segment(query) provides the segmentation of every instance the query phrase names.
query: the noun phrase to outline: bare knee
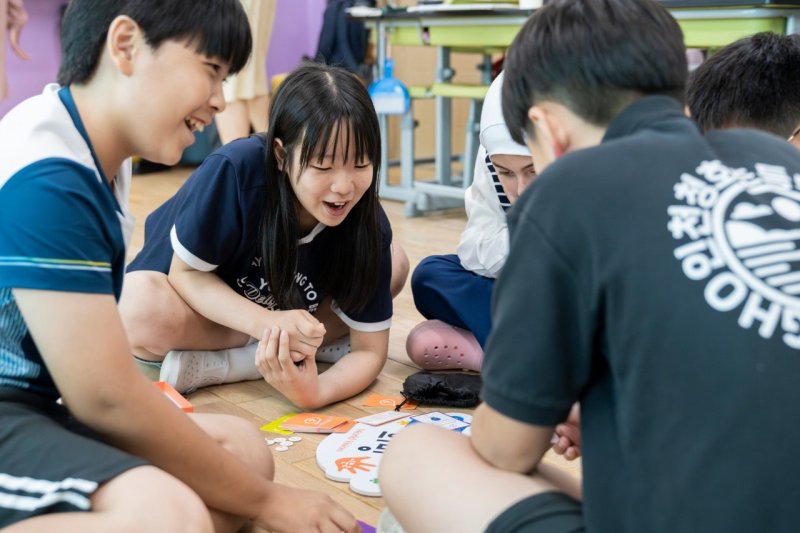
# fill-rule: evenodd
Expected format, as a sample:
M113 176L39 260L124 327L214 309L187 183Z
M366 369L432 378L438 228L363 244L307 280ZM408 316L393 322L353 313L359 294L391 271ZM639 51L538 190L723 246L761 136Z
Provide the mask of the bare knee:
M221 444L228 450L249 466L251 470L257 472L263 477L270 480L274 479L274 463L270 449L266 444L263 433L246 420L238 417L231 417L230 426L228 437Z
M274 464L271 452L265 441L264 434L249 421L239 416L210 414L193 414L193 419L213 438L224 448L238 458L248 466L250 470L259 474L263 477L270 480L274 479Z
M415 465L425 458L421 455L420 450L427 450L440 445L441 431L434 427L426 424L416 424L397 433L391 440L381 461L379 475L383 495L389 502L394 495L400 495L413 493L414 475L409 470L410 465Z
M175 347L174 340L175 333L181 330L181 314L175 306L183 302L169 283L166 275L159 272L137 271L125 275L124 288L119 305L120 314L130 342L133 349L142 348L153 353L162 355Z
M407 280L410 268L407 255L403 249L399 244L392 243L391 247L392 267L392 273L390 285L391 294L394 298L401 292Z
M130 531L173 532L213 532L214 528L209 511L199 496L179 480L153 466L142 466L128 471L106 483L92 497L92 511L106 515L109 522L109 531L125 532Z

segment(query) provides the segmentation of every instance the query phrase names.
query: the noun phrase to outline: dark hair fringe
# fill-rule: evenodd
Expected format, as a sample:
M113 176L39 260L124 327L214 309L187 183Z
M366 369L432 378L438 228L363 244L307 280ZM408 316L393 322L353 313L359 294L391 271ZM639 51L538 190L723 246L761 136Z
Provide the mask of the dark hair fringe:
M379 222L378 175L381 162L380 135L377 116L366 88L356 76L342 68L310 63L293 71L281 84L273 98L265 147L267 191L261 226L263 263L270 290L281 309L303 308L303 300L294 280L297 269L297 241L299 233L296 199L289 181L291 175L298 175L316 158L322 158L331 143L345 159L368 160L373 164L372 184L340 225L324 230L333 234L332 243L327 252L329 261L322 272L321 284L343 310L352 312L362 309L372 297L377 287L380 266L382 241ZM284 148L284 171L280 166L273 147L275 139L280 139ZM298 149L300 168L291 168L291 162ZM337 146L341 133L344 138L344 146Z
M251 53L252 41L249 23L243 8L238 0L71 0L64 14L61 24L62 58L57 80L60 85L81 84L88 82L93 76L99 62L111 22L118 16L125 15L136 21L143 31L146 41L151 47L157 48L167 40L184 41L194 46L197 52L213 58L218 58L227 65L231 74L238 72L245 66Z
M504 119L515 142L524 142L524 134L533 135L526 112L539 100L554 100L566 106L584 120L595 125L606 125L628 104L642 95L663 94L683 102L687 72L687 65L682 33L678 24L666 9L652 0L552 0L531 16L513 41L506 58L502 97Z

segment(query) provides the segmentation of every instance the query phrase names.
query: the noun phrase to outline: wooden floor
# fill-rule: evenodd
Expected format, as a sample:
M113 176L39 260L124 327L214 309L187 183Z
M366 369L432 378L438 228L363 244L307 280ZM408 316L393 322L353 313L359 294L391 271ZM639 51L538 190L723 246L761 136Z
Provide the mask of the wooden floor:
M303 440L285 452L273 452L277 468L276 481L289 485L326 492L348 509L359 519L375 526L384 504L383 499L363 497L354 493L344 484L327 480L315 461L315 447L323 437L305 434ZM393 323L390 336L389 360L377 380L360 395L317 412L355 418L381 410L362 406L363 399L371 393L398 396L404 379L418 370L408 359L405 353L405 339L410 329L423 319L414 306L408 283L400 295L395 299ZM239 415L259 426L298 410L264 381L253 381L207 388L191 395L189 399L198 412L226 413ZM466 220L464 212L459 210L412 219L405 218L402 203L384 201L383 205L391 221L395 240L404 248L409 258L412 270L422 258L432 254L453 253ZM167 172L134 176L130 203L138 221L130 249L130 258L140 250L143 242L143 226L146 215L172 195L188 176L192 169L176 169ZM550 452L545 460L578 476L580 468L579 462L568 463ZM418 412L437 410L419 408Z

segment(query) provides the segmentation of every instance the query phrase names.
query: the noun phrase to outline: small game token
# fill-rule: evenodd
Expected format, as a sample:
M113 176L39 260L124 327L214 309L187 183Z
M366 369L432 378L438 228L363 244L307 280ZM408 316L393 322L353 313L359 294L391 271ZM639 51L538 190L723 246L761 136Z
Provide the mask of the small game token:
M269 446L273 446L271 445L275 444L275 441L271 439L265 439L265 440Z
M302 438L297 436L292 436L294 437L289 437L287 440L290 442L298 442L302 441Z
M282 445L280 446L275 447L275 450L279 452L284 452L289 450L289 447L287 446Z
M286 441L288 442L281 443L281 445L286 447L290 447L294 445L294 443L292 442Z
M286 438L282 437L277 437L272 440L276 443L282 443L286 441Z

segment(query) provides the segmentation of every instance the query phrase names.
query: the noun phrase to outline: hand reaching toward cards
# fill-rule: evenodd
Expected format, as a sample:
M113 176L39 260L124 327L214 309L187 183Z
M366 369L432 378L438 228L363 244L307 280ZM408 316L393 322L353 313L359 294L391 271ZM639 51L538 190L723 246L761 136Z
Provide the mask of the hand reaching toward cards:
M350 533L361 532L360 527L352 514L338 504L329 496L319 492L296 489L284 486L275 486L275 490L271 494L259 517L255 519L256 524L268 531L283 532L312 531L316 532L339 531Z
M317 351L322 342L326 331L325 326L305 310L289 310L287 311L275 311L271 317L270 324L289 334L289 354L294 362L299 362L307 358L314 359Z
M299 361L295 361L290 353L290 335L284 330L280 330L277 326L265 331L256 351L255 360L256 367L267 382L297 406L308 409L312 409L320 406L318 377L316 363L313 356L304 358Z
M556 453L571 461L576 459L581 456L580 445L581 438L580 427L580 408L578 403L575 403L572 408L565 422L556 426L555 431L555 437L558 439L553 443L552 448Z

